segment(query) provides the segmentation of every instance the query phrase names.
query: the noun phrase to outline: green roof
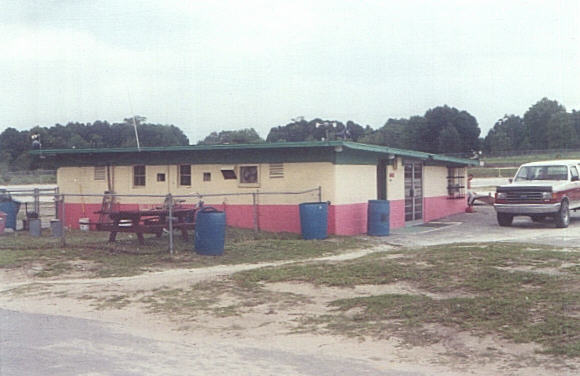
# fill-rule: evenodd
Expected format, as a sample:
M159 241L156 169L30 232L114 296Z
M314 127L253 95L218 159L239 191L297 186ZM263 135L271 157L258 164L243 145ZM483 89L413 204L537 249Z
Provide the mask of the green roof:
M465 166L479 166L479 161L436 154L393 148L385 146L371 145L345 141L306 141L300 142L245 144L206 145L171 146L159 147L143 147L139 149L135 147L125 148L75 149L58 149L34 150L29 153L34 155L53 156L68 161L69 163L82 157L93 160L100 160L106 157L113 158L130 155L134 156L139 155L144 157L148 155L169 155L173 154L180 155L207 151L213 156L222 155L226 152L237 153L245 156L266 153L277 153L280 160L279 154L292 155L291 161L295 160L300 148L305 152L303 158L313 160L319 159L322 154L330 152L341 155L343 150L348 154L359 155L359 160L366 159L371 156L375 158L385 157L391 155L428 161L440 164L449 164ZM345 156L341 158L333 158L333 162L344 163L354 163L352 158ZM208 163L207 158L203 162Z

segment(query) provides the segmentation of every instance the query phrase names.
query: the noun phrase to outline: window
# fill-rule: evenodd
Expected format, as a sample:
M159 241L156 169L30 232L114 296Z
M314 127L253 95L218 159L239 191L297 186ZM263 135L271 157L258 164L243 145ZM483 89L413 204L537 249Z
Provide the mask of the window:
M283 163L273 163L269 164L269 175L270 179L280 178L284 178L284 168Z
M94 180L105 180L105 173L106 171L104 166L95 166L94 169Z
M259 179L258 166L256 165L253 165L249 166L240 166L240 184L245 185L250 185L255 186L259 183Z
M233 166L229 167L230 166L221 168L221 172L225 180L237 179L237 174L236 176L235 170Z
M537 165L539 166L524 166L519 169L515 178L515 181L538 180L568 180L568 172L566 166L552 165L547 165L543 166Z
M209 172L204 172L203 175L203 180L204 182L209 181L211 181L211 173Z
M158 173L157 176L157 182L165 182L166 178L166 177L165 173Z
M575 166L571 166L573 167L570 167L571 176L571 180L574 181L578 181L579 177L579 174L577 168Z
M191 165L180 165L179 168L179 184L183 186L191 186Z
M464 180L463 169L457 168L448 168L447 185L448 199L460 199L465 197L465 187Z
M133 166L133 185L136 186L145 186L146 180L146 169L144 165Z

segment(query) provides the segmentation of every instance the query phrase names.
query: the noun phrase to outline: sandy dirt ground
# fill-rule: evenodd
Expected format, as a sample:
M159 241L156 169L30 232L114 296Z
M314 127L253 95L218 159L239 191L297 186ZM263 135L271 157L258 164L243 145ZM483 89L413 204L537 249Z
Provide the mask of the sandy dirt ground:
M227 284L230 274L273 264L258 264L210 267L201 269L170 270L129 277L94 279L71 278L37 280L23 271L0 271L0 308L22 312L56 315L95 320L116 325L128 334L194 347L203 358L204 350L209 358L216 345L230 347L253 354L264 362L277 360L266 360L268 352L277 351L304 359L323 356L355 362L371 374L384 375L549 375L578 375L580 364L576 361L538 354L539 347L531 344L514 344L492 336L476 337L471 334L437 326L431 326L425 329L443 339L433 344L412 346L395 335L386 334L384 339L352 338L334 335L324 330L300 330L300 318L309 315L318 315L330 312L328 303L337 299L388 293L423 294L435 298L448 298L416 289L404 283L376 286L359 286L353 289L334 288L292 283L276 283L265 285L265 290L273 297L246 306L235 315L221 315L213 311L199 311L194 315L177 312L152 312L143 302L144 297L164 289L189 289L203 282ZM229 307L244 298L234 293L216 294L212 302L213 307ZM273 374L258 360L253 364L242 363L246 374ZM359 257L370 252L389 250L390 246L382 245L373 249L353 252L330 258L335 260ZM188 368L180 370L178 361L172 374L193 374L190 362L184 362ZM307 374L281 367L276 374L284 375ZM105 303L112 297L123 297L124 304L118 306ZM228 369L237 361L233 356L228 362ZM214 374L220 374L219 364L215 364Z

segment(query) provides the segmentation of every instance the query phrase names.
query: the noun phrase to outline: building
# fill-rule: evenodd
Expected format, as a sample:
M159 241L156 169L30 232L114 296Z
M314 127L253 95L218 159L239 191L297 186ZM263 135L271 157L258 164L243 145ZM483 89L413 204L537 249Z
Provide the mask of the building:
M300 232L298 203L306 201L318 201L318 186L321 201L329 201L329 234L352 235L365 233L367 228L367 201L374 199L390 200L390 222L391 228L430 221L464 211L466 207L465 191L466 167L472 165L477 165L477 161L427 153L342 141L231 145L212 145L104 149L69 149L32 151L33 154L55 159L58 166L57 183L62 194L102 194L106 191L113 191L118 194L159 194L186 195L231 194L203 198L206 205L216 206L225 210L228 224L237 227L253 228L256 217L262 230ZM66 225L73 227L78 226L78 219L85 217L95 219L102 202L98 197L71 197L66 198ZM119 204L127 208L144 207L161 203L159 198L137 197L122 197ZM300 195L266 194L252 195L257 192L294 192L314 189L314 193Z

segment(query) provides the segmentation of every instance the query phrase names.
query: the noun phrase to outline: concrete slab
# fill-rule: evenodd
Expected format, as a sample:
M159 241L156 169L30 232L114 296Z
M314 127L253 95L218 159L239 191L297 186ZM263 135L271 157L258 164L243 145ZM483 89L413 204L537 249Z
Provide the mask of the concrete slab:
M422 225L391 230L391 235L385 238L385 242L402 246L425 246L452 243L481 242L499 241L510 242L519 242L550 245L565 247L580 247L580 213L571 212L571 222L569 227L565 229L556 228L550 218L541 223L532 222L529 217L515 217L512 227L500 227L497 223L495 211L492 206L474 206L475 213L464 213L455 215L436 221L437 226Z

